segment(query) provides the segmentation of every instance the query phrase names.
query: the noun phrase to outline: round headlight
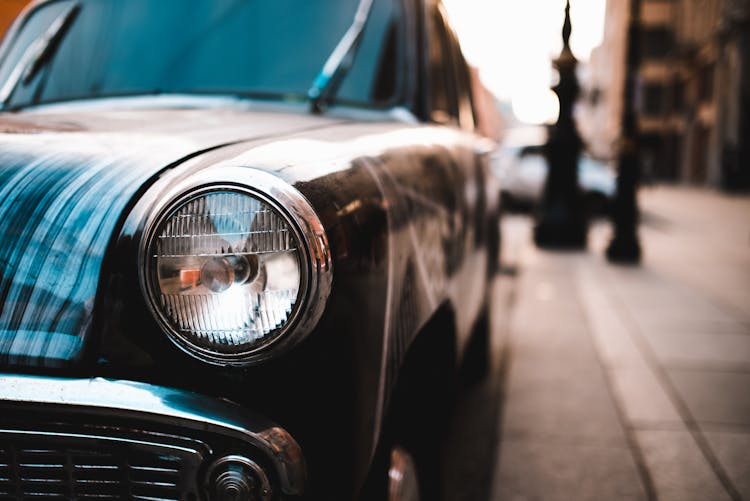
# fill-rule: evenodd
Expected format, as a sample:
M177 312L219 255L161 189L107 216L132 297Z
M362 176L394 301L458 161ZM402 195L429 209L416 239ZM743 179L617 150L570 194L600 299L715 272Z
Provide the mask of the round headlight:
M300 229L281 207L261 193L230 186L203 187L178 198L165 209L150 230L146 243L145 284L152 308L163 328L178 345L192 354L210 362L228 364L245 362L274 345L294 323L308 293L310 269L309 251Z

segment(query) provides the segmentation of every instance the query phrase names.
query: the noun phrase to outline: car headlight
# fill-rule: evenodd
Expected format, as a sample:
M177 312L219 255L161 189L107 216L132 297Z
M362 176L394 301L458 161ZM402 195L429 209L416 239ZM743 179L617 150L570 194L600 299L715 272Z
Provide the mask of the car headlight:
M223 365L244 364L268 357L280 347L289 345L309 331L319 314L330 283L330 259L321 224L307 202L296 190L267 174L249 169L238 171L253 178L248 180L265 186L271 195L250 185L214 184L199 186L177 196L160 211L160 215L149 225L143 259L143 286L152 311L162 328L178 346L202 360Z

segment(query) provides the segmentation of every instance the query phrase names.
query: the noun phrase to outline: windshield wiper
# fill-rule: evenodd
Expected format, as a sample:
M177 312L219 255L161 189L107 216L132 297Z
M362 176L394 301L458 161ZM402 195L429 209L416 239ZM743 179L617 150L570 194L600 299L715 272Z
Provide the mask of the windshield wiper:
M373 0L361 0L355 14L354 20L327 60L308 92L308 98L310 102L311 111L315 113L322 113L326 107L335 97L340 84L350 69L362 40L365 27L370 15Z
M81 10L80 4L75 3L57 17L47 30L28 47L17 65L0 91L0 108L5 109L19 85L28 85L45 65L49 63L55 54L64 38Z

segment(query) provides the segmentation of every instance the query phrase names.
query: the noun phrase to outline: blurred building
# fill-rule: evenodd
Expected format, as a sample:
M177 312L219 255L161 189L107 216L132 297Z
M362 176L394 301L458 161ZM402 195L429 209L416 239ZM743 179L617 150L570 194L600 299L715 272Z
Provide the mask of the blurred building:
M592 51L588 64L583 64L578 68L586 74L581 75L582 97L577 112L579 130L586 143L589 150L595 157L610 158L615 155L621 124L623 95L624 91L628 4L627 0L608 0L606 4L605 25L602 43Z
M735 189L750 189L750 0L641 0L639 46L641 57L637 88L637 105L643 172L646 178L676 181ZM604 42L592 53L590 82L583 105L582 119L591 123L581 129L594 152L611 156L615 154L621 121L628 8L626 0L607 0Z
M474 100L475 118L479 132L486 137L496 142L500 142L505 126L504 121L499 109L496 98L489 89L485 86L480 77L478 69L472 66L470 70L472 93Z
M13 20L26 5L30 3L30 0L0 0L0 38L4 35Z

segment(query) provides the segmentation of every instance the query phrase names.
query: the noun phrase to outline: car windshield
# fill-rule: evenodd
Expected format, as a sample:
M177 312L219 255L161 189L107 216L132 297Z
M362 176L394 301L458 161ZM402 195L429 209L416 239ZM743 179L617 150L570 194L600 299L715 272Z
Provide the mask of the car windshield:
M0 53L0 88L12 88L6 106L14 108L35 104L88 98L165 93L225 94L286 99L304 99L308 89L330 54L353 21L359 0L58 0L43 4L28 17L12 40L6 40ZM397 0L382 0L375 3L354 63L338 93L338 101L376 105L392 102L396 97ZM40 66L38 47L67 15L69 23L57 35L54 50L46 50ZM35 54L37 67L18 78L19 67L28 66ZM76 16L68 16L74 8Z

